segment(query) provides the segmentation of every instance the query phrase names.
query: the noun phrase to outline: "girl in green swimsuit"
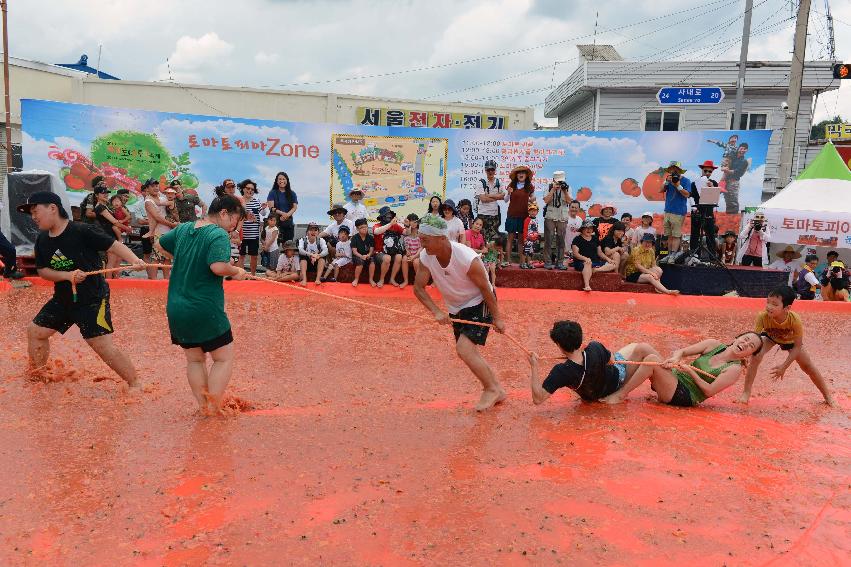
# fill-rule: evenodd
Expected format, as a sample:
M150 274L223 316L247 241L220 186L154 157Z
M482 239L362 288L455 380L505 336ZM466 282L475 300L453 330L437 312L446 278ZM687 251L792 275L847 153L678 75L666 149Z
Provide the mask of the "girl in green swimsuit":
M662 362L663 366L642 366L623 387L620 392L623 397L645 380L650 379L651 387L656 393L660 402L675 406L692 407L734 384L740 378L742 362L758 353L762 347L761 337L752 331L739 336L729 345L713 339L708 339L674 352L670 358L663 361L659 355L651 354L645 357L644 361ZM682 363L682 358L691 355L701 355L688 366L682 369L673 367ZM714 380L696 372L695 368L711 374Z

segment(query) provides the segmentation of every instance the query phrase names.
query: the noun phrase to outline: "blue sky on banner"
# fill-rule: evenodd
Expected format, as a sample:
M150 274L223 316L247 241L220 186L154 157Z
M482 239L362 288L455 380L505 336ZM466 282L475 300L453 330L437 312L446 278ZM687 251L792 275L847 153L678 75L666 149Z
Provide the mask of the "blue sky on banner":
M215 117L101 107L26 100L23 107L23 156L25 169L43 169L59 175L62 163L49 156L52 148L75 150L90 156L93 139L106 133L122 130L153 132L174 156L189 151L191 172L198 178L200 194L209 202L215 186L226 178L255 180L263 195L271 186L277 171L287 171L301 202L297 222L327 220L331 174L330 151L332 134L389 135L391 128L348 125L320 124ZM723 150L707 140L727 140L732 131L636 132L504 131L392 128L393 136L448 139L446 195L456 200L472 197L471 173L477 177L486 156L480 153L465 154L463 149L480 140L499 140L502 148L533 153L528 159L524 154L501 154L497 157L502 175L515 165L530 163L539 178L550 179L554 171L565 170L574 196L580 187L589 187L593 194L587 205L612 201L622 210L638 215L646 210L661 212L663 203L625 195L620 184L626 178L634 178L640 186L647 175L672 161L679 161L691 177L697 172L697 165L710 158L720 165ZM741 204L757 205L761 193L770 131L739 131L739 142L748 142L751 167L741 182ZM271 156L262 151L203 147L201 139L218 138L257 140L277 139L292 146L316 147L315 157ZM426 179L426 192L442 192L442 180ZM190 148L190 137L194 135L200 147ZM536 157L535 150L548 155Z

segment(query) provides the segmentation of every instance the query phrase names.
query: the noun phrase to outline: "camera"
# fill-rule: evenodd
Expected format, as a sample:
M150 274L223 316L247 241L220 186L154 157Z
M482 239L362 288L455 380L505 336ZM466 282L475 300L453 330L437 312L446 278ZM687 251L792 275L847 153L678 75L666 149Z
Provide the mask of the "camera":
M676 183L680 181L681 177L679 174L674 173L674 174L671 175L671 181L672 183Z
M762 228L762 221L754 220L753 222L753 226L755 230L761 230Z
M780 106L782 110L787 110L789 107L788 103L786 101L782 101Z

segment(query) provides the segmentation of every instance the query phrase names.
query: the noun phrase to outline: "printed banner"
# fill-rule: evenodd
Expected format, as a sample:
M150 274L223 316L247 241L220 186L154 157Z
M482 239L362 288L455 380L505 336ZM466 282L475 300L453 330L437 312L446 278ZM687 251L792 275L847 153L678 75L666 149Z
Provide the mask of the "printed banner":
M495 159L503 188L507 185L512 167L527 165L534 171L535 197L541 201L555 171L565 171L571 195L583 203L584 212L595 217L603 203L613 203L619 213L630 212L637 218L643 212L661 213L664 208L665 167L674 160L687 170L684 177L693 180L699 176L699 165L708 159L729 170L717 169L713 177L736 195L740 208L760 204L770 130L666 132L618 131L598 132L551 130L536 131L370 126L217 117L103 107L23 99L23 168L45 170L58 176L65 186L72 204L79 203L96 175L103 175L109 188L125 187L138 194L143 180L154 177L164 184L179 178L184 187L195 188L207 203L214 197L214 188L227 178L255 180L264 199L279 171L286 171L299 201L296 223L326 222L329 203L346 201L353 186L364 190L369 213L373 219L381 206L392 206L400 216L411 212L424 215L430 195L474 201L486 160ZM724 210L726 194L722 192L720 210Z
M410 127L481 129L505 129L509 121L508 115L500 115L456 113L433 111L419 111L365 107L357 107L356 114L360 125L373 126Z
M832 248L851 248L851 222L849 222L847 213L833 212L821 212L766 209L765 214L772 230L771 241L778 242Z

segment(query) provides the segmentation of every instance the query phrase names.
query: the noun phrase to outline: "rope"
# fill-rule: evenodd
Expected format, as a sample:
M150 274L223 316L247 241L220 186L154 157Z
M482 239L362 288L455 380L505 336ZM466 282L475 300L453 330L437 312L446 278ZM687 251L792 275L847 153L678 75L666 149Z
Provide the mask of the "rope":
M412 313L384 306L340 296L308 288L289 282L280 282L266 278L261 278L247 274L245 278L259 281L263 281L314 294L356 304L375 309L379 309L401 315L407 318L413 317L422 320L430 322L435 322L433 318ZM453 323L457 323L492 328L496 327L492 324L453 318L449 318ZM533 353L516 338L506 333L500 333L510 340L528 356Z
M407 318L411 317L425 321L435 323L434 319L426 316L418 315L392 308L304 287L291 282L282 282L246 274L246 279L271 283L293 289L359 305L374 309L378 309L401 315ZM612 364L626 364L640 366L664 366L663 362L649 361L634 361L622 360ZM491 328L496 329L493 324L454 318L450 318L450 322ZM84 272L86 276L106 274L125 270L128 266L124 265L116 268L110 268L88 272ZM506 333L499 333L511 341L528 356L533 353L516 338ZM690 367L697 373L714 380L716 377L709 373L697 368ZM173 265L163 264L146 264L146 268L171 268ZM566 360L566 357L539 357L539 360ZM76 283L72 281L73 301L77 300ZM672 367L683 370L691 365L684 363L674 365Z

